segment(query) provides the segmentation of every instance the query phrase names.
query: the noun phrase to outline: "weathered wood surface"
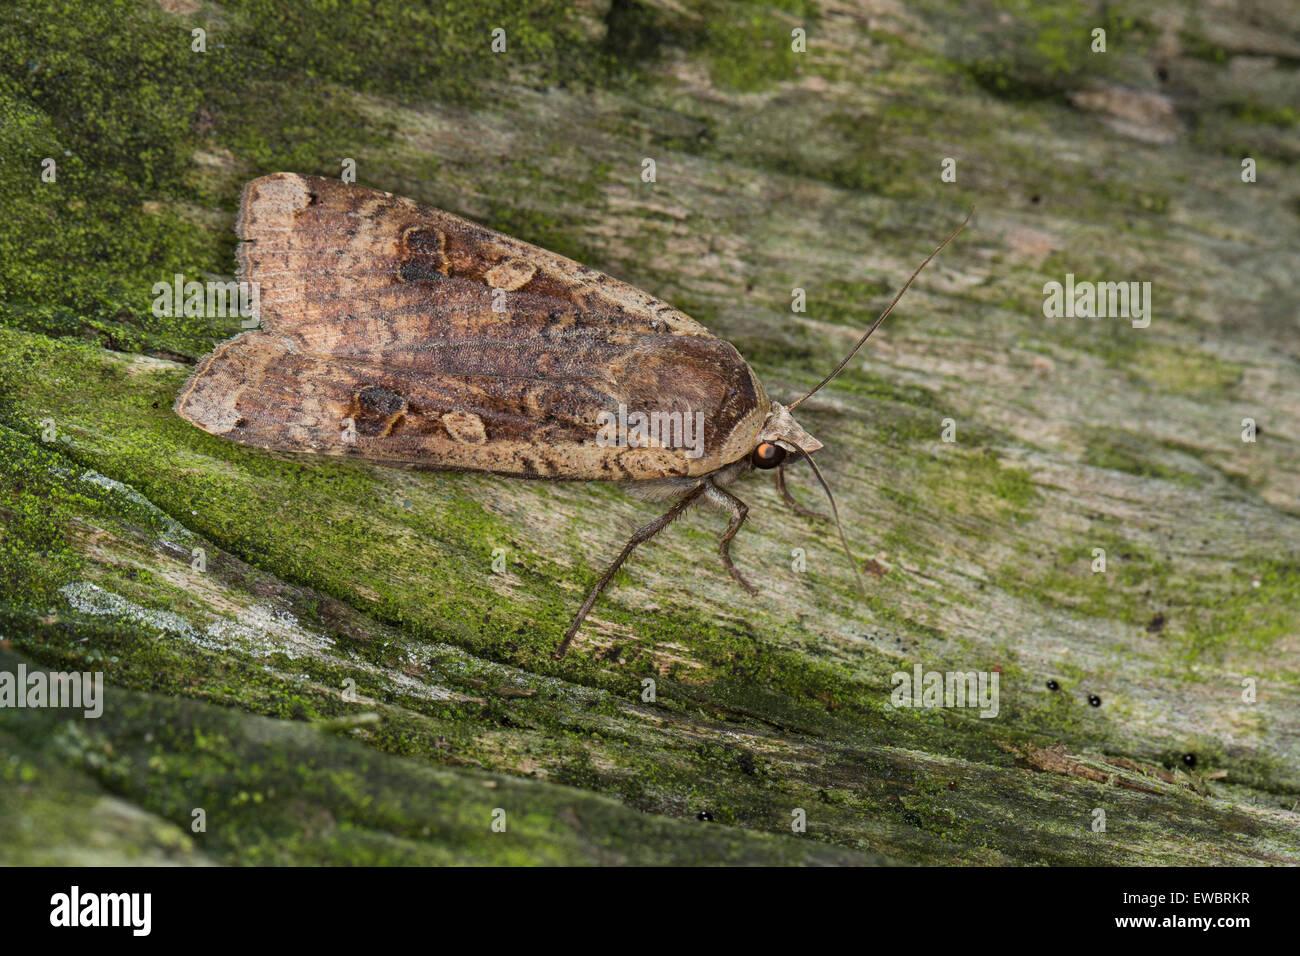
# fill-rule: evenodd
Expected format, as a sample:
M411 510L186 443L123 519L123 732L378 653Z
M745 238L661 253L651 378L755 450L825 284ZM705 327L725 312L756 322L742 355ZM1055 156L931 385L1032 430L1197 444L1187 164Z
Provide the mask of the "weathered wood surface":
M311 16L302 4L93 4L78 18L29 2L0 13L0 184L6 212L0 225L0 669L103 670L110 689L103 718L0 708L0 855L7 861L564 862L1296 863L1300 856L1300 323L1297 319L1300 9L1294 3L1148 4L1121 11L1085 2L590 3L452 13L383 5L373 20ZM765 480L736 486L753 511L732 553L763 593L749 600L717 565L722 514L697 512L634 557L563 662L548 656L593 577L652 508L609 486L545 484L281 458L209 437L169 411L194 359L237 329L237 320L152 317L150 287L160 280L230 276L239 184L276 168L331 175L353 156L361 182L428 202L576 258L664 298L737 345L778 400L800 394L825 374L925 253L975 204L975 218L843 377L804 407L868 582L860 596L830 527L791 515ZM891 708L891 673L913 668L1000 671L1000 713ZM1092 281L1151 281L1152 323L1044 317L1042 285L1069 274ZM192 27L207 28L208 54L190 52ZM815 507L815 485L796 473L795 493ZM489 52L494 25L506 25L507 53ZM58 158L58 182L39 181L45 156ZM789 51L793 28L807 29L808 53ZM956 158L956 183L939 181L943 158ZM1089 51L1095 27L1107 30L1107 53ZM1257 160L1258 182L1241 181L1242 158ZM490 831L492 809L506 809L507 833ZM1242 442L1242 418L1259 422L1258 441ZM190 832L193 808L206 809L207 832ZM807 312L790 311L793 288L807 290ZM1106 549L1107 573L1092 573L1093 548Z

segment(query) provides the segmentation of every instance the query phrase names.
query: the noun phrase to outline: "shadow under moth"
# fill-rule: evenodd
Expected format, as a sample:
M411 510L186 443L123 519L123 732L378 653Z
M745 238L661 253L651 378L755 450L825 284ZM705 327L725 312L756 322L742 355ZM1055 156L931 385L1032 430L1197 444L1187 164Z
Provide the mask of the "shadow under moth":
M836 512L834 500L811 455L824 446L800 427L790 412L842 370L930 260L962 230L966 221L927 258L837 368L805 396L786 406L772 400L736 349L684 314L631 286L566 258L409 199L332 179L277 172L244 185L238 216L238 280L256 284L260 301L260 326L225 342L201 360L175 402L175 412L201 429L240 443L280 452L343 455L390 466L484 472L522 478L614 481L655 500L673 501L667 511L635 532L592 588L555 652L562 657L601 592L631 553L699 501L723 508L731 518L718 546L725 570L749 593L756 593L730 559L729 547L749 510L727 487L754 469L771 469L785 503L807 516L785 487L784 467L806 459Z

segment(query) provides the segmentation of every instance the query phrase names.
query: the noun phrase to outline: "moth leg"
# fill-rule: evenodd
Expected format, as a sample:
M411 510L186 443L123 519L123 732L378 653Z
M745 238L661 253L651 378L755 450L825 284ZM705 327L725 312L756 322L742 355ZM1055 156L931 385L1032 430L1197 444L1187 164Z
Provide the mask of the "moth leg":
M806 508L798 503L791 494L785 482L784 473L785 465L780 465L775 470L775 484L777 489L784 501L795 513L805 517L823 520L830 520L830 516Z
M731 510L731 520L726 531L720 539L719 552L723 565L734 580L751 595L758 595L758 590L748 583L735 566L730 555L730 543L747 517L749 509L747 505L735 496L717 486L711 480L705 482L705 495L710 502Z
M693 503L704 494L710 485L706 482L698 485L681 498L664 514L635 532L625 545L620 555L605 571L587 597L553 656L558 659L564 656L583 622L600 594L636 547L652 538L683 513Z

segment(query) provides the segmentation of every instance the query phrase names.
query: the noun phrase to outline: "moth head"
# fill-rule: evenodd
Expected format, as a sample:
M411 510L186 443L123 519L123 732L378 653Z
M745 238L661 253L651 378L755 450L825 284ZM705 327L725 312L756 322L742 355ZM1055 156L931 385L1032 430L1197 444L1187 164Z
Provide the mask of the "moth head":
M832 492L812 455L824 445L805 432L790 412L830 382L845 369L853 357L889 314L923 269L962 231L973 213L973 208L963 221L912 274L891 302L868 329L864 332L850 351L828 375L812 389L786 407L774 401L749 459L751 467L763 469L779 468L793 454L807 462L814 476L826 494L839 537L861 590L865 593L861 572L849 546ZM783 488L782 473L777 471L778 488ZM786 501L795 507L787 494Z
M823 444L804 430L785 406L773 402L750 458L753 467L764 469L774 468L784 463L792 455L808 454L823 448Z

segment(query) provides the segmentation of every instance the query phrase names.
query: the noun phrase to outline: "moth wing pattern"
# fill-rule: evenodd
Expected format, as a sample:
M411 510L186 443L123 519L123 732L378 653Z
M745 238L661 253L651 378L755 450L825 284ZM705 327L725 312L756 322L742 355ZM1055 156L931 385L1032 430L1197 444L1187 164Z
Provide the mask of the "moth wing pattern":
M749 453L770 406L761 384L735 349L690 318L640 290L571 260L413 200L332 179L277 172L245 185L237 223L239 280L258 285L261 326L223 343L201 361L175 403L177 413L206 431L270 450L356 456L381 463L568 479L636 480L705 475ZM616 413L619 407L666 415L703 413L702 445L631 447L598 442L600 412Z

